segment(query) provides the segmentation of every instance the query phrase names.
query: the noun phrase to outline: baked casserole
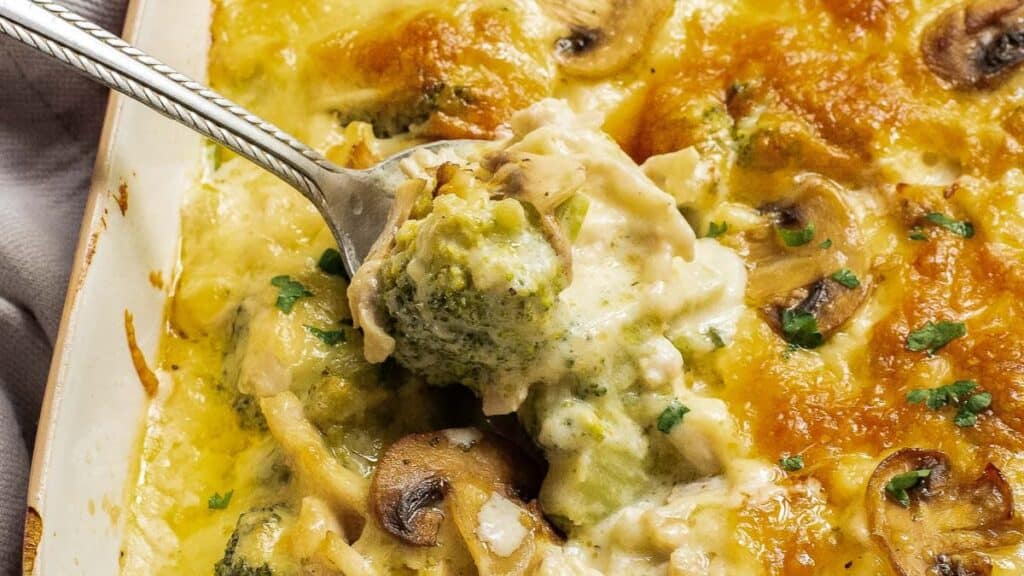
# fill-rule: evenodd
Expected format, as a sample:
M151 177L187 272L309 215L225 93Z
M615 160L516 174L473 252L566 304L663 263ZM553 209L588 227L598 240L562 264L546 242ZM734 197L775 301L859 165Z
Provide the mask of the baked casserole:
M313 207L286 185L221 148L208 146L204 173L184 207L180 258L158 363L174 385L162 388L147 421L121 565L125 574L214 574L218 576L539 574L1006 575L1024 573L1024 177L1024 2L1010 0L441 0L215 0L208 79L216 89L320 149L337 164L364 169L403 149L428 140L468 138L484 142L466 156L419 154L407 161L388 228L361 269L348 280L330 232Z

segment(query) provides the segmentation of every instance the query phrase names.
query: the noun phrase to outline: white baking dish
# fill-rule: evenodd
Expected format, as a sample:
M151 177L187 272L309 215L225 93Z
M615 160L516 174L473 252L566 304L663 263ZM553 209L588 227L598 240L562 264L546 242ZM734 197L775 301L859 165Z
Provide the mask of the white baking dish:
M115 94L110 101L40 421L29 488L25 549L25 575L117 574L130 486L137 475L137 454L149 401L132 361L126 335L126 311L133 316L139 349L152 367L162 326L164 307L176 260L179 234L179 207L183 194L199 175L202 138L136 103ZM194 77L203 78L209 41L210 0L131 1L125 27L126 38L170 65Z

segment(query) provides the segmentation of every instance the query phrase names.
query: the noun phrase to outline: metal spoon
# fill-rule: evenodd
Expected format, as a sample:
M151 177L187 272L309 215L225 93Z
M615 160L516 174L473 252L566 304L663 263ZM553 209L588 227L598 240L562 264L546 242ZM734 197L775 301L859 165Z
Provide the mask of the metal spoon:
M398 162L418 150L466 146L472 142L463 140L435 142L407 150L367 170L356 170L339 167L281 130L199 83L176 71L85 19L49 0L0 0L0 31L56 59L101 83L200 133L243 156L287 182L312 202L326 220L338 243L348 274L354 273L384 228L396 186L405 179Z

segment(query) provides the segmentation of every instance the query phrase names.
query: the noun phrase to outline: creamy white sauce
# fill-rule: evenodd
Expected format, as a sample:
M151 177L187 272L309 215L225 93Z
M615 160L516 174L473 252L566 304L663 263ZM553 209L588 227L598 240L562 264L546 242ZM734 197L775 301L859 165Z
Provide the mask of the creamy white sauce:
M443 432L449 443L463 450L468 450L478 443L482 437L480 430L473 428L460 428L456 429L446 429Z
M683 359L679 351L669 340L662 336L656 336L647 342L644 353L638 358L642 378L645 383L655 387L669 384L682 375L683 367Z
M485 543L490 551L499 557L508 557L520 547L528 534L528 530L521 522L521 509L515 504L506 498L495 492L479 511L477 534L481 541Z

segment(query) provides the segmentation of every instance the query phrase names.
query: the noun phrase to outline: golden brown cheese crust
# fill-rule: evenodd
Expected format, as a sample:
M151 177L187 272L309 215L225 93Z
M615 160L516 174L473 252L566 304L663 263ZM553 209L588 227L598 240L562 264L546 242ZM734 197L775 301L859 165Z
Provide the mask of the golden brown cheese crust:
M738 86L747 92L741 99L783 114L804 125L815 149L801 161L803 169L822 170L829 175L847 176L852 168L866 178L889 147L897 143L957 159L968 173L998 174L1019 162L1023 151L1015 136L1020 133L1017 107L1009 97L1019 80L990 93L952 91L930 72L922 59L919 44L922 30L941 13L942 4L920 9L913 2L847 1L780 3L777 13L783 16L762 15L754 3L744 3L721 23L706 23L700 15L687 23L687 36L678 65L657 75L638 121L639 131L628 147L638 160L692 144L691 131L677 115L682 105L695 96L710 96L724 103L735 116L746 111L734 105Z
M921 58L920 35L952 2L828 1L778 3L772 14L763 14L755 2L745 2L719 22L700 12L685 22L685 40L677 61L657 73L636 118L637 130L624 144L637 161L708 141L707 114L693 114L695 99L726 110L733 130L752 115L773 120L771 130L750 139L747 162L742 149L735 169L724 177L732 196L756 207L783 194L794 174L812 170L869 193L878 206L868 217L878 222L875 243L891 243L874 254L872 273L881 286L869 297L883 313L865 334L865 350L843 358L839 366L800 361L759 318L742 326L736 343L718 359L724 379L723 397L766 459L800 453L828 492L840 492L841 458L853 454L877 457L905 446L930 446L952 454L958 468L975 471L990 462L1003 469L1014 468L1024 445L1024 270L1018 238L1009 251L998 229L975 222L978 234L969 240L947 233L932 234L926 243L908 239L909 230L934 211L969 221L994 190L1004 188L1004 173L1022 166L1021 115L1018 96L1024 72L1010 77L1005 84L981 90L954 89L931 72ZM801 521L799 511L776 515L757 509L742 512L750 539L759 544L765 569L772 574L812 574L856 554L847 542L826 533L813 534L814 524ZM974 380L993 396L992 407L973 427L958 428L949 416L906 401L909 391L962 380ZM965 321L968 333L932 355L907 350L907 335L931 321ZM916 186L906 184L901 177L931 177L943 165L954 166L958 179L950 185ZM899 172L888 167L906 149L926 159L917 169ZM1020 213L1023 204L1010 201L1000 208ZM837 509L845 507L843 496L832 496Z
M523 31L520 12L494 7L461 10L455 15L431 10L393 15L403 22L396 26L372 27L357 31L334 34L311 48L311 60L329 89L364 87L381 92L379 107L404 107L410 112L406 122L418 125L417 132L430 139L493 138L498 128L507 123L512 113L550 94L551 67L543 46Z

